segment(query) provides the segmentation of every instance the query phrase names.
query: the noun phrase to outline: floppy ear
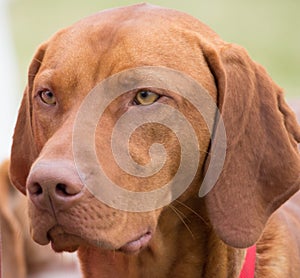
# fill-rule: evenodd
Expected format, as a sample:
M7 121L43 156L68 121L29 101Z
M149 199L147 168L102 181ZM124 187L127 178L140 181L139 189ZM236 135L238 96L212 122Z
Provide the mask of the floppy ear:
M269 217L273 212L299 189L300 181L300 157L297 145L300 141L300 130L294 114L285 103L282 90L274 83L263 68L251 60L244 49L234 45L226 44L217 47L205 44L203 50L207 62L215 78L218 89L218 105L225 125L227 142L226 158L222 172L216 184L205 198L210 219L217 233L224 242L234 247L243 248L253 245L259 238Z
M28 77L28 83L25 89L23 97L19 111L17 121L14 132L11 153L10 176L11 181L22 193L26 194L25 186L27 177L31 166L38 154L36 147L33 140L33 133L31 119L31 99L33 83L35 77L40 68L46 49L46 44L43 44L38 50L33 59L29 68Z

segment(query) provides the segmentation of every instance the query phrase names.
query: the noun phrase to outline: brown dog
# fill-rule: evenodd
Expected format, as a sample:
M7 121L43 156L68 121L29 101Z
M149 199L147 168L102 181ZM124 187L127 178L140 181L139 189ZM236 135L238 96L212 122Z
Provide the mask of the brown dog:
M263 68L252 61L243 48L224 42L206 26L188 15L175 11L143 4L135 6L105 11L89 17L58 33L39 48L30 66L28 82L22 102L15 131L11 159L11 178L14 185L28 197L32 237L40 244L51 244L55 251L78 251L84 277L240 277L248 247L255 245L256 277L299 277L300 271L300 227L296 217L300 211L298 194L274 214L272 213L299 190L300 158L297 145L300 141L300 130L293 113L284 101L282 90L272 81ZM126 148L135 164L134 169L143 169L135 165L148 165L151 160L149 149L153 143L164 144L164 166L151 175L133 175L124 171L116 162L111 143L114 128L125 113L137 113L136 118L147 119L157 115L170 122L176 113L164 114L159 112L162 106L179 111L190 124L196 135L183 137L189 151L195 137L200 147L199 165L193 162L197 152L190 151L183 159L183 147L174 130L151 120L135 129L128 140L128 148L119 142L123 136L116 134L117 148ZM82 103L96 85L115 74L146 66L149 71L144 76L146 83L113 98L114 85L135 84L136 75L112 77L98 96L104 103L110 99L95 127L94 143L90 144L90 134L83 128L78 137L74 136ZM94 194L94 189L107 192L106 178L97 179L94 188L83 186L94 180L100 165L109 179L127 192L146 192L145 199L132 200L114 199L114 194L107 194L113 201L111 205ZM148 196L172 180L182 165L186 172L181 181L190 180L188 188L175 201L171 191L149 203ZM193 85L196 81L217 105L221 113L221 118L212 106L208 109L210 117L206 118L196 107L194 101L205 102L204 98L180 83L181 76L178 72L190 78ZM213 188L203 198L198 196L200 185L209 171L210 163L219 158L223 169ZM218 140L222 119L226 129L226 156L223 164L221 156L213 156L213 149ZM154 67L160 67L162 72L172 68L173 80L156 74ZM94 146L99 166L90 162L89 144ZM153 209L132 209L131 201L141 207L153 204ZM82 114L88 129L93 118ZM192 177L188 170L196 166L197 170ZM91 112L100 110L92 103L90 108ZM158 84L168 84L169 88L159 88ZM124 132L131 125L123 124ZM180 121L175 121L180 132ZM164 200L174 201L169 206ZM211 136L212 125L215 129Z

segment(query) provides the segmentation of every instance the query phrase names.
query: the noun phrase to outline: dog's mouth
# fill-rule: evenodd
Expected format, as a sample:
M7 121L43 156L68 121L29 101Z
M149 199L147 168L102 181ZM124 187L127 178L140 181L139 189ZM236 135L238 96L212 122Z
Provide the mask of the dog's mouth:
M149 231L148 231L145 233L133 240L128 242L125 244L120 248L117 250L126 253L134 253L138 252L146 247L149 243L152 237L152 233Z
M106 244L98 242L91 242L80 237L66 232L60 225L56 225L47 232L47 237L51 244L52 249L56 252L63 252L61 251L73 252L77 250L79 246L88 244L94 245L101 248L114 250L130 254L138 253L138 252L147 247L152 237L152 232L148 230L132 240L129 241L123 245L119 248L115 248L110 244Z

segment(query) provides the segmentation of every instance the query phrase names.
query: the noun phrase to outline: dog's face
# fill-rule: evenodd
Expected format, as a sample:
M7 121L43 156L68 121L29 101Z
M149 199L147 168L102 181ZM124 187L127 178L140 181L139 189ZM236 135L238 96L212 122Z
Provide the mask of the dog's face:
M97 199L82 183L76 171L72 149L72 135L74 123L79 107L93 87L105 79L123 70L145 66L158 66L170 67L195 77L215 97L215 83L199 48L192 53L186 51L190 46L190 40L187 34L172 32L174 21L168 22L163 27L158 16L150 17L139 15L138 8L132 16L134 20L125 17L109 12L97 15L59 33L40 48L31 66L30 81L28 94L31 110L33 140L38 156L27 178L26 189L29 200L29 212L33 237L39 244L46 244L51 240L53 248L58 251L63 250L75 250L79 245L87 243L110 249L120 249L126 251L135 251L147 243L154 234L162 208L148 212L128 212L109 207ZM95 134L95 150L99 161L106 175L117 185L131 191L151 191L159 188L171 181L180 165L180 144L174 132L161 124L149 123L141 126L135 130L129 140L127 148L133 160L140 165L146 165L150 161L149 150L153 143L159 143L163 145L167 154L164 166L158 173L148 177L139 177L128 174L117 165L111 149L111 135L117 122L127 110L137 109L143 118L143 113L157 113L157 104L169 105L182 113L194 127L203 153L193 187L180 198L186 199L191 190L195 195L200 183L200 172L210 140L206 125L199 112L187 101L174 92L152 88L141 88L125 92L108 106L98 123ZM46 192L50 190L42 185L50 179L58 179L52 182L57 192ZM72 189L59 187L60 183L72 183ZM69 171L66 175L67 182L59 182L59 177ZM166 32L165 36L161 37L160 32ZM103 181L98 180L99 188ZM66 207L61 202L69 203ZM80 139L85 140L86 134ZM109 89L105 94L110 95Z
M259 236L270 213L292 193L298 188L294 177L298 174L299 160L293 148L296 144L295 131L288 130L282 120L283 112L278 110L277 95L279 90L268 78L264 71L257 67L241 49L236 49L224 43L208 28L193 18L178 12L145 5L106 11L90 17L60 32L39 48L29 70L29 77L16 128L12 152L11 177L14 184L24 193L28 195L32 235L39 244L46 244L51 240L54 250L75 250L81 245L90 244L104 248L129 252L136 252L148 244L156 232L160 217L165 208L160 206L150 211L138 212L122 210L109 206L97 198L85 186L75 166L72 137L77 113L85 98L96 85L122 71L147 66L159 66L182 72L197 81L220 107L227 129L228 153L223 172L217 184L207 198L209 216L221 238L232 245L244 247L253 243ZM135 176L127 173L119 167L112 152L111 137L114 127L125 112L135 110L143 117L157 113L160 104L168 105L181 113L188 120L195 132L201 154L197 170L189 187L179 198L182 203L197 194L202 180L211 141L209 129L201 114L190 101L171 90L161 90L151 86L145 88L135 88L115 98L105 109L95 128L94 147L97 158L107 177L120 187L133 192L156 190L172 180L181 162L181 145L174 131L161 124L150 122L137 128L128 139L128 145L122 147L127 149L132 160L139 165L147 165L151 159L149 150L153 143L164 144L166 159L161 171L147 177ZM288 156L294 166L284 170L287 166L282 165L270 166L274 155L281 157ZM273 180L288 180L269 195L255 198L264 194L262 188L273 188ZM257 179L253 179L257 172L257 165L266 166ZM260 101L273 108L265 111L259 109ZM271 143L272 125L276 125L278 132ZM254 221L253 229L243 232L250 221ZM92 170L82 174L91 178L94 174ZM104 99L111 96L109 88L103 95ZM267 149L262 153L259 146L265 144ZM82 145L88 134L81 134ZM191 143L192 138L186 137L187 146ZM248 214L250 206L258 209ZM101 189L103 179L96 182ZM289 171L289 179L282 176ZM250 116L242 117L251 110Z

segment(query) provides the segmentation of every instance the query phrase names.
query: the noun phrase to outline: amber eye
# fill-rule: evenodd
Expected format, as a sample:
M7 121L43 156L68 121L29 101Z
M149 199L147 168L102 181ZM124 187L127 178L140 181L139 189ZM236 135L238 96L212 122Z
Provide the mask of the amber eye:
M161 96L153 92L146 90L142 90L137 93L135 97L135 103L139 105L150 105L154 103L159 97Z
M40 92L39 91L39 95L42 101L46 104L51 105L55 105L56 103L56 98L54 94L49 90L44 90Z

